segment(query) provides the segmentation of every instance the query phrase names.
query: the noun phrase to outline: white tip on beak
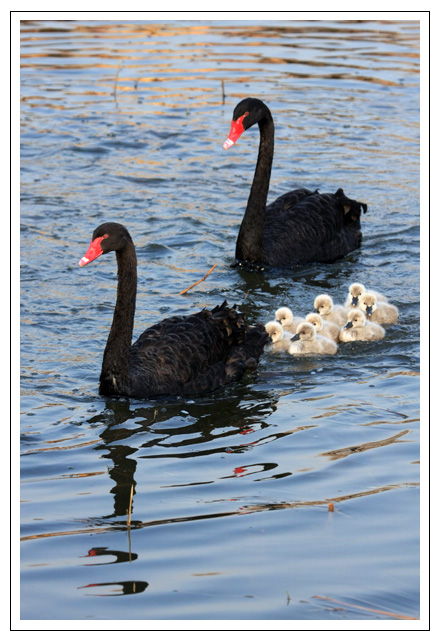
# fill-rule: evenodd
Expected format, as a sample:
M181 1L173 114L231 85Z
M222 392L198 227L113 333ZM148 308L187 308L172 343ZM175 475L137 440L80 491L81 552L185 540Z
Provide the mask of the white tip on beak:
M234 141L233 141L228 138L223 144L223 148L226 150L230 148L234 143Z
M88 258L84 257L78 262L80 263L78 263L80 267L81 267L87 264L90 260Z

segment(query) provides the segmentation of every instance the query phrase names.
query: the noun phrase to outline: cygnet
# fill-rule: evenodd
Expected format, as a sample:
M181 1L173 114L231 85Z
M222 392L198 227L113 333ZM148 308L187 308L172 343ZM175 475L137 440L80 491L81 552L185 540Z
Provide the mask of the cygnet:
M366 315L369 320L381 324L393 324L397 322L399 314L397 307L389 303L377 301L375 294L367 293L361 296L359 300L359 307Z
M376 297L377 301L387 302L387 298L382 294L376 291L370 290L366 290L365 286L359 283L355 282L349 286L349 293L346 299L345 306L349 308L358 308L359 300L360 296L366 293L371 293L377 296Z
M304 318L298 317L293 316L292 311L287 307L281 307L276 311L275 316L276 320L283 326L283 329L292 333L295 333L297 328L300 323L304 321Z
M348 321L341 330L339 338L342 342L359 341L372 341L382 339L385 335L385 331L381 325L375 322L372 322L367 319L363 311L359 309L355 309L348 312Z
M334 323L341 327L344 325L347 320L347 311L342 305L334 305L331 297L326 294L321 294L315 298L314 305L315 310L326 320Z
M317 335L315 328L311 323L303 322L298 327L297 332L291 339L291 343L288 350L289 354L294 355L315 353L328 354L334 354L337 352L338 348L335 342L321 335Z
M277 321L270 321L265 325L265 329L269 336L272 342L272 348L275 350L287 350L291 344L290 339L294 335L284 330L281 324Z
M335 323L327 321L321 316L317 313L311 313L306 316L306 321L312 324L315 328L317 334L328 338L334 341L337 341L339 337L340 329Z

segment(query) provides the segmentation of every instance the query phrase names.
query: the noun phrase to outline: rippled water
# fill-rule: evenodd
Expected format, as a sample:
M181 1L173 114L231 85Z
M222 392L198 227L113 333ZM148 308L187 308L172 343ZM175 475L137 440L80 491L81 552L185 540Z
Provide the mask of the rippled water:
M21 619L26 620L392 620L419 617L419 30L417 21L197 22L26 21L21 26ZM77 266L97 225L110 219L127 225L138 251L138 294L134 336L164 316L211 307L227 298L255 321L267 322L279 306L289 304L298 315L310 312L315 295L325 291L342 303L350 282L361 281L384 292L400 309L400 320L379 343L342 344L338 356L297 359L266 352L257 371L233 386L201 399L145 402L99 397L98 378L116 294L116 263L112 254L81 270ZM295 272L269 270L262 274L231 269L237 233L247 200L257 154L258 130L251 128L231 151L222 151L235 104L248 94L264 99L272 110L276 128L275 156L269 200L298 186L334 191L340 186L350 196L368 203L362 248L336 264L310 266ZM178 294L217 264L205 281L183 296ZM130 528L127 523L131 487L134 491Z

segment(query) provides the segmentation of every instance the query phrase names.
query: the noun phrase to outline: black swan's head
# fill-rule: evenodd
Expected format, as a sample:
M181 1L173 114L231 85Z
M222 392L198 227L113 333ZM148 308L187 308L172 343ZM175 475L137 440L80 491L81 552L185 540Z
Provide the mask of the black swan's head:
M260 100L256 98L247 98L238 103L234 110L231 126L231 130L227 140L223 144L224 149L228 149L234 144L244 131L248 129L265 118L271 117L268 107Z
M84 266L97 258L101 255L113 251L121 251L131 239L130 235L125 227L118 223L113 223L104 223L95 229L89 248L84 256L79 262L79 266Z

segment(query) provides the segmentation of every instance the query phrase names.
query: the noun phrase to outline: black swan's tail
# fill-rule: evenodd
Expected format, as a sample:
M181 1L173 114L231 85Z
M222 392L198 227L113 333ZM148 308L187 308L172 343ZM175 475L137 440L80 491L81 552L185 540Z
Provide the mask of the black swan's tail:
M367 204L353 200L347 197L344 193L343 189L339 188L335 194L335 196L338 200L344 210L344 225L347 227L356 226L354 227L360 228L360 218L362 211L367 213Z
M237 311L235 306L229 307L225 301L211 310L204 310L195 315L204 316L210 322L216 325L219 333L215 332L216 337L212 337L213 342L212 349L216 348L215 343L223 342L224 348L224 357L206 367L204 371L187 383L182 391L182 395L198 395L237 381L241 378L246 371L251 371L255 369L269 337L262 324L248 325L243 314Z

